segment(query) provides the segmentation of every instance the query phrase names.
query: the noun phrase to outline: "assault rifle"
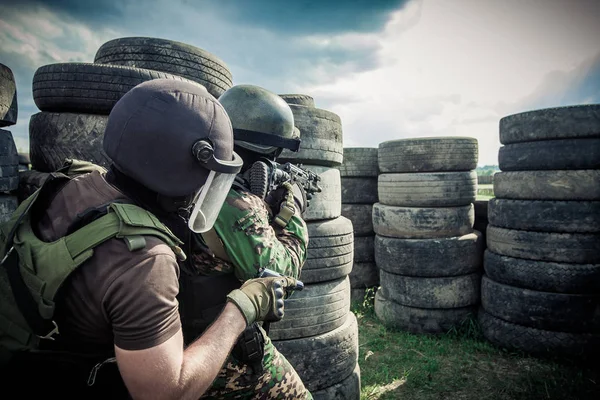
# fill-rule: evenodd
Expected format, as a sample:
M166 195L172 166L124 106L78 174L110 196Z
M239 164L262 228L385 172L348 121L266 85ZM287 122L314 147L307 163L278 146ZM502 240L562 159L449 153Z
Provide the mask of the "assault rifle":
M250 192L264 199L267 194L278 187L285 182L289 182L292 184L297 184L303 188L306 194L307 200L307 208L314 194L323 191L319 184L321 178L316 174L303 168L301 164L296 165L289 162L281 164L262 157L260 160L255 162L244 175L250 186Z

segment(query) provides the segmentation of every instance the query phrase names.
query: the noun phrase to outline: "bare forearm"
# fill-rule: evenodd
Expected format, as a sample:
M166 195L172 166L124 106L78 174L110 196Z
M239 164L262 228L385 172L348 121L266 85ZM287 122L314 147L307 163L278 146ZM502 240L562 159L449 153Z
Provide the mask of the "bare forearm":
M235 305L228 302L219 318L195 341L184 351L179 386L183 391L181 399L196 399L208 389L226 360L231 349L246 326L246 322L243 315Z

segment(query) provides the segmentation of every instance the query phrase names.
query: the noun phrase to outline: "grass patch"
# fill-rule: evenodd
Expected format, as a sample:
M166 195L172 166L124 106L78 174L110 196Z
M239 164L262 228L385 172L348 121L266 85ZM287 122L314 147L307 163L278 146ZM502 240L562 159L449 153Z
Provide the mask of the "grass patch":
M370 292L362 304L355 303L352 308L359 321L359 364L361 368L361 400L387 399L432 400L450 399L462 400L575 400L600 399L600 370L570 362L537 358L496 348L484 340L475 321L468 321L457 329L441 336L417 335L385 327L377 320L373 310L373 296Z

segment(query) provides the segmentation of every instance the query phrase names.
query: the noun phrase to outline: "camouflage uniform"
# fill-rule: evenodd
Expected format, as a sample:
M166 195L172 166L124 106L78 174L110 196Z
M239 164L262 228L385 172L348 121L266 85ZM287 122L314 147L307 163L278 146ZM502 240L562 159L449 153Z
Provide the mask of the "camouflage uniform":
M285 228L269 224L273 216L264 201L255 195L242 190L231 189L215 224L214 228L223 244L230 262L215 257L207 251L194 251L191 255L193 265L196 273L205 275L226 274L234 274L241 281L256 277L262 268L267 268L292 277L298 278L305 259L308 242L308 234L306 224L298 214L294 215ZM202 398L251 399L312 399L312 395L305 387L297 373L285 358L273 345L265 331L261 328L265 343L265 351L263 359L263 372L257 375L251 367L237 360L234 355L230 356L211 387Z

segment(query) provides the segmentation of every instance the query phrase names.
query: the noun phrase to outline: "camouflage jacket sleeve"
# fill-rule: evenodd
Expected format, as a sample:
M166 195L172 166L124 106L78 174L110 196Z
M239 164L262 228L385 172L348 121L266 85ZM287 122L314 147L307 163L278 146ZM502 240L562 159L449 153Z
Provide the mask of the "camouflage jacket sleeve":
M305 222L298 214L293 216L285 229L272 223L272 216L263 200L250 193L231 189L215 224L215 229L222 242L233 266L233 270L239 279L246 280L255 277L260 269L267 268L286 275L298 278L302 267L305 261L308 242L308 232Z

